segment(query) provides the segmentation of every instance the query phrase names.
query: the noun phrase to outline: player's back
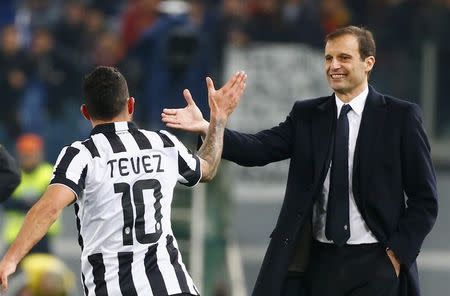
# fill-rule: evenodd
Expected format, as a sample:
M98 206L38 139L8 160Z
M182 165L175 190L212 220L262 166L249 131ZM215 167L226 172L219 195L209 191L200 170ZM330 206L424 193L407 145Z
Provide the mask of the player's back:
M174 136L164 131L154 132L138 129L132 122L116 122L96 126L87 140L65 147L58 158L52 183L63 184L70 187L78 196L75 207L79 236L78 240L82 249L82 278L86 295L172 295L182 293L198 294L196 289L182 261L176 240L174 239L170 221L173 191L177 181L189 186L195 185L201 178L199 159L190 153Z

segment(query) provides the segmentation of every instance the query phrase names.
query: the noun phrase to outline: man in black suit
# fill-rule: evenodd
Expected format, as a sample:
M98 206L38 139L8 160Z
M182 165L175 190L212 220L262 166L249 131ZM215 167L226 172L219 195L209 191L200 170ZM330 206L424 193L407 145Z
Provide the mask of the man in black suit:
M21 181L21 175L19 167L17 163L13 157L9 153L4 146L0 145L0 202L2 202L9 198L10 196Z
M435 222L438 207L435 174L430 155L430 147L422 125L420 110L417 105L379 93L367 81L375 62L375 44L372 34L366 29L351 26L339 29L326 37L325 54L325 66L327 81L335 93L331 96L296 102L286 120L275 127L251 135L229 130L225 131L223 157L244 166L262 166L275 161L291 158L285 198L253 292L253 296L299 295L298 287L304 285L309 296L420 296L418 273L416 262L423 241ZM163 120L168 126L204 133L208 125L190 97L185 109L164 109Z

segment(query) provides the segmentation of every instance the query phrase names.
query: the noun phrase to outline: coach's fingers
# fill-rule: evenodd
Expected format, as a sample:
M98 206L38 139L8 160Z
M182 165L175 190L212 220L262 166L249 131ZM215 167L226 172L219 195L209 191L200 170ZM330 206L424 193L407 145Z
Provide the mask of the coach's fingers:
M168 114L163 112L162 114L161 112L161 117L166 118L175 118L178 116L175 114Z
M166 126L170 128L180 128L181 126L181 124L179 123L166 123Z
M172 109L164 108L163 110L163 114L168 115L176 115L177 113L177 109Z
M188 89L184 89L183 94L188 106L195 105L195 103L189 90Z
M163 117L161 118L162 122L167 123L175 124L180 122L176 119L178 118L172 117Z

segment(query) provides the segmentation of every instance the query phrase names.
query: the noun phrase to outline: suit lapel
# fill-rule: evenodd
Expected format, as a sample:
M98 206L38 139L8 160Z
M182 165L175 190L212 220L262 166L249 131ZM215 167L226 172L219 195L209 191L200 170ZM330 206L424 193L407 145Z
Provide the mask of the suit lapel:
M336 120L336 106L334 96L333 94L329 99L317 107L315 116L312 121L312 130L314 161L314 180L320 184L323 180L323 176L325 176L324 168L329 162L329 157L331 154L330 150L333 137L333 131L334 123Z
M363 178L365 176L369 176L371 173L371 167L372 161L376 161L373 156L373 150L382 129L386 114L385 101L382 95L375 91L373 87L369 86L369 91L362 116L361 122L355 149L353 171L353 189L356 201L360 207L360 200L358 188L359 188L359 183Z

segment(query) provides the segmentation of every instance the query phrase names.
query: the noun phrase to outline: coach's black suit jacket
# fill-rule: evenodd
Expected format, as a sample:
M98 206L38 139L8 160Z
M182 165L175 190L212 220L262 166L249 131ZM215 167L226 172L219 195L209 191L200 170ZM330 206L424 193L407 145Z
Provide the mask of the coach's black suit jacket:
M370 86L369 91L362 117L355 153L353 175L353 191L357 205L365 221L382 245L391 248L402 263L400 278L401 295L415 296L420 294L416 258L420 251L423 240L434 224L438 208L435 175L430 155L430 147L422 125L420 111L417 105L378 93ZM288 117L279 126L250 135L229 130L225 131L223 157L244 166L262 166L272 162L290 158L290 166L284 201L252 295L257 296L279 296L295 250L309 245L311 236L300 240L303 225L310 222L313 203L315 199L321 192L331 154L330 150L337 113L334 95L331 96L296 102Z

